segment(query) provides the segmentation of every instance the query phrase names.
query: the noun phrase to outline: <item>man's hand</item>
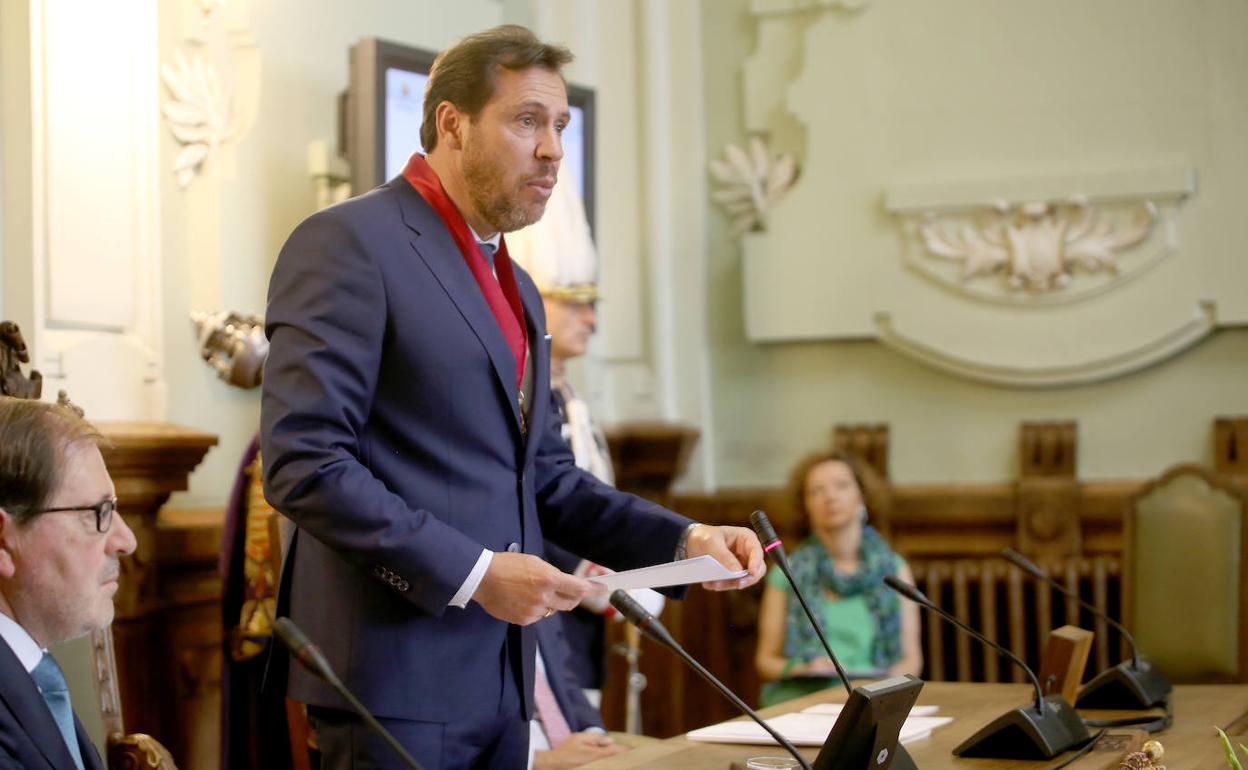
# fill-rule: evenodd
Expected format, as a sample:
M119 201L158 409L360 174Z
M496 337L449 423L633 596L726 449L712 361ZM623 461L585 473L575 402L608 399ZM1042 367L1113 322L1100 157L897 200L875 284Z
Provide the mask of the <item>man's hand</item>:
M730 571L748 570L748 574L740 579L706 582L701 585L708 590L728 590L744 588L756 583L765 574L765 562L761 545L755 533L750 529L740 527L699 525L690 530L686 543L686 556L690 558L709 554Z
M520 553L500 552L494 554L485 575L472 598L491 615L501 620L519 625L528 625L546 617L554 611L572 610L586 595L599 595L607 593L606 586L566 574L536 556Z
M628 748L613 741L610 736L602 733L588 731L571 734L557 749L534 752L533 770L570 770L602 758L626 752Z

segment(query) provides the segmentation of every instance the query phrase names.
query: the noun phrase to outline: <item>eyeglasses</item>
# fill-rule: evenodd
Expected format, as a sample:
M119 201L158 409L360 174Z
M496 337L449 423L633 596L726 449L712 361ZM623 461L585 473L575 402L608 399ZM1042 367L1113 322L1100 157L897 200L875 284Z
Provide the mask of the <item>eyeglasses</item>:
M102 500L93 506L79 506L48 508L31 511L32 514L40 514L62 512L73 512L92 511L95 515L97 533L108 533L111 526L113 515L116 510L118 501L116 496Z

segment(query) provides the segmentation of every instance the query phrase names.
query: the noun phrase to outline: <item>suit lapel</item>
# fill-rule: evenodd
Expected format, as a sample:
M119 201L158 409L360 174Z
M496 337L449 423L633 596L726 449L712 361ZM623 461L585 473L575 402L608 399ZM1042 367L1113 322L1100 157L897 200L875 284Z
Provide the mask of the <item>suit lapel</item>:
M391 182L398 195L405 224L412 230L411 244L415 251L428 267L480 341L489 356L497 379L508 401L517 435L520 430L520 418L515 380L515 361L497 322L478 285L446 227L432 209L405 179L401 177Z
M6 684L0 690L0 697L31 740L47 760L52 768L74 768L74 763L53 716L30 674L26 671L7 644L0 640L0 680Z

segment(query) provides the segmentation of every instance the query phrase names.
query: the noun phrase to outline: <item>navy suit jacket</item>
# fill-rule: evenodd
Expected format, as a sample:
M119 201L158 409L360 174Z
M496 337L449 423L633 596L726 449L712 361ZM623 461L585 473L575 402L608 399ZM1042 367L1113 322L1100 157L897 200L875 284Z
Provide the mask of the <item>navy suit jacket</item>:
M582 688L600 689L604 686L607 674L606 643L606 620L603 615L579 606L572 610L560 614L563 624L564 637L569 649L567 664L569 672ZM582 561L580 557L548 541L544 545L547 561L567 573L573 573Z
M502 650L506 649L523 698L524 718L530 717L535 634L494 619L473 601L464 609L447 607L484 549L542 555L542 536L617 570L670 561L688 520L658 506L616 490L578 469L558 432L549 379L550 353L540 295L526 272L516 269L529 334L534 393L528 438L522 433L513 357L479 287L441 219L401 176L371 192L317 213L296 228L279 255L269 288L266 329L271 345L264 376L261 422L266 497L299 526L290 562L289 614L321 648L344 681L377 716L444 722L468 716L486 693L498 692ZM292 665L288 692L300 701L337 708L347 707L328 686Z
M76 770L73 760L51 712L33 679L6 643L0 638L0 768L19 767L25 770ZM94 745L75 714L75 726L80 751L86 770L103 770L103 765Z

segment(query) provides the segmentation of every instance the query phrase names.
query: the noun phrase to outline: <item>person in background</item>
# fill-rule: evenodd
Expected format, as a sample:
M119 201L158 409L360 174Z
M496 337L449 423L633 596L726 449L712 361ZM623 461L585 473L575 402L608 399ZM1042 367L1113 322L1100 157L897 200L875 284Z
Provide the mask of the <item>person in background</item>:
M813 454L799 463L792 478L795 508L809 532L789 555L790 569L846 672L872 678L901 674L919 675L923 665L919 634L920 624L918 607L897 595L882 582L889 573L910 584L914 576L902 558L892 550L869 521L868 490L874 490L874 477L858 460L838 451ZM836 671L780 569L772 568L767 576L760 609L755 663L764 685L761 700L765 707L834 685L837 681Z
M66 677L46 648L109 626L114 618L113 598L120 582L120 556L135 551L136 537L116 510L116 492L99 449L101 434L69 407L4 396L0 398L0 767L21 767L30 770L103 770L101 759L71 707Z
M570 653L564 634L564 627L557 616L537 623L534 627L538 640L537 669L535 675L535 717L530 724L530 770L570 770L600 759L628 751L630 747L617 742L607 733L598 710L587 698L574 677L568 660Z
M576 178L566 177L556 184L543 219L507 237L511 257L530 274L542 297L550 339L551 388L560 421L561 434L571 449L577 465L609 485L615 480L605 435L592 417L586 402L576 393L567 377L567 362L586 353L597 323L596 304L598 299L597 256ZM607 674L605 617L619 617L603 596L587 596L576 609L561 615L570 653L567 659L572 673L595 708L601 706L601 691ZM545 559L565 572L584 577L611 573L609 569L582 558L548 540L544 543ZM649 589L629 591L652 615L659 616L665 603L662 595Z

